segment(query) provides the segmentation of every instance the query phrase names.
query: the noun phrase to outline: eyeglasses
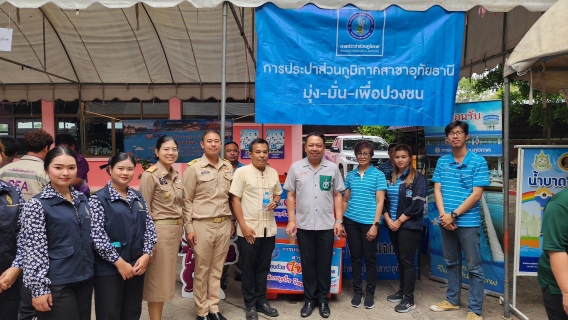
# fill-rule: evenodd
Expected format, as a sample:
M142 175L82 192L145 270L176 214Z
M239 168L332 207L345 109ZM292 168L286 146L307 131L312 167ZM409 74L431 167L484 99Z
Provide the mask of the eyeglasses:
M372 155L369 153L362 153L360 152L355 155L358 157L368 157Z
M178 153L179 149L177 148L162 148L161 150L165 152L166 153L170 153L170 152L174 153Z
M466 133L463 131L457 131L455 132L450 132L449 131L448 136L462 136Z

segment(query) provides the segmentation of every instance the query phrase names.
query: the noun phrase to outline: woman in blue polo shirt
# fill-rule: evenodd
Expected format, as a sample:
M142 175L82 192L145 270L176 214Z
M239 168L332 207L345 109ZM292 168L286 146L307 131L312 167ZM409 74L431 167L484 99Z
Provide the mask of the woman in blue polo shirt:
M142 296L144 285L144 275L152 253L152 249L157 242L157 238L154 224L148 212L146 204L141 194L128 186L134 176L136 162L132 156L126 153L118 153L108 160L107 172L111 178L104 188L95 193L89 200L89 204L92 209L91 235L96 252L95 259L95 278L94 282L95 296L95 310L97 319L107 319L136 320L140 318L142 307Z
M345 180L345 192L343 200L345 209L344 218L344 227L347 234L349 250L351 255L354 295L351 301L351 306L358 308L363 301L362 282L362 258L365 257L366 270L377 270L376 263L376 246L380 228L380 221L387 187L384 174L373 166L370 165L374 150L374 145L366 141L362 141L355 146L354 150L359 166L354 170L349 172ZM370 309L374 307L374 297L377 272L367 272L364 304L365 308Z
M412 151L408 145L398 145L394 151L394 167L392 172L387 175L388 186L386 203L384 209L384 220L388 227L391 240L397 258L400 284L399 289L396 293L387 297L387 301L400 303L395 306L395 311L402 313L408 312L416 308L414 302L414 294L416 272L415 267L415 257L420 241L423 224L423 216L426 198L426 178L412 166Z
M91 303L93 287L94 265L94 255L90 233L91 223L91 214L86 196L71 187L71 183L75 180L77 172L77 159L73 150L60 146L48 151L44 161L44 168L49 177L50 181L39 194L32 198L25 204L22 215L25 219L22 236L22 247L24 251L24 285L32 292L32 303L37 312L37 319L71 320L69 319L85 320L91 318Z

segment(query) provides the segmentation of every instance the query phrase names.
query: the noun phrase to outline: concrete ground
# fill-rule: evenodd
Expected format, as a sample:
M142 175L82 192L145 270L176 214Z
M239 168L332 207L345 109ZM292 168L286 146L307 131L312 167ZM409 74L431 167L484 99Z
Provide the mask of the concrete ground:
M398 287L398 281L379 281L375 295L375 308L368 310L362 307L354 308L349 305L352 297L352 282L348 280L343 281L343 293L333 296L330 302L331 315L329 319L349 320L354 319L392 320L401 319L427 319L431 320L446 319L465 319L467 314L467 289L462 289L461 310L449 312L433 312L429 310L429 306L437 303L445 298L446 285L437 281L429 280L429 260L427 255L423 255L421 270L421 280L416 282L415 297L416 309L406 314L401 314L394 311L394 304L387 301L386 297L395 292ZM542 301L541 290L535 277L519 277L517 284L517 308L531 319L539 320L547 318ZM233 280L231 266L226 293L226 299L221 301L220 306L224 316L229 320L245 319L245 309L241 293L240 283ZM163 315L163 320L195 319L195 305L193 299L186 299L181 296L181 283L178 278L175 297L172 301L165 304ZM283 320L294 319L301 319L300 312L303 302L301 295L280 295L276 300L270 301L271 305L279 310L280 315L277 319ZM504 317L503 307L499 302L499 297L485 296L483 310L483 319L521 319L513 314L508 318ZM515 196L510 197L510 227L512 238L515 223ZM141 319L145 320L149 319L145 302ZM513 269L513 248L511 247L509 271ZM308 319L321 319L317 310ZM271 319L260 314L259 319ZM510 288L512 295L512 278L510 278ZM178 263L178 270L181 266L181 257ZM93 307L93 320L95 318Z

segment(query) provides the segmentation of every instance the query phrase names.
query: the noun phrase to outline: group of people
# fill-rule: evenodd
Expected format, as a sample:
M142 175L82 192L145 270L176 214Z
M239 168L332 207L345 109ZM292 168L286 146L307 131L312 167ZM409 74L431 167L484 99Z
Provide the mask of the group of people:
M164 303L174 298L177 257L182 233L195 253L194 292L197 320L225 319L218 308L224 263L229 247L229 239L236 229L240 251L241 286L247 320L258 320L258 312L274 318L280 314L266 300L266 287L277 229L274 213L286 188L288 214L287 235L297 238L301 260L305 303L300 312L300 317L309 317L317 307L322 318L330 317L329 299L334 237L347 236L352 260L354 293L350 306L373 309L376 284L376 264L377 241L382 223L387 225L400 270L400 287L388 300L396 303L395 310L403 313L415 309L415 256L419 243L427 194L425 177L412 166L412 149L405 145L389 145L390 161L378 169L371 165L374 149L371 143L363 141L354 147L358 166L343 179L337 166L324 158L325 137L318 133L307 134L304 146L307 156L291 165L282 189L277 171L268 165L270 143L259 137L248 144L251 164L244 166L238 162L238 146L232 141L223 146L219 134L211 130L204 133L201 143L203 156L188 163L182 177L172 166L178 160L178 145L174 138L165 135L158 139L155 150L156 162L141 175L139 192L129 186L137 161L128 153L118 153L110 158L106 170L111 177L106 186L91 196L80 189L84 181L77 178L80 164L71 141L49 149L54 139L42 130L26 134L24 141L29 154L19 161L28 161L25 170L0 171L0 201L3 205L1 226L4 239L0 247L0 313L9 320L29 314L40 319L90 319L92 293L94 288L96 316L101 319L140 319L142 300L148 301L148 313L152 320L161 319ZM454 121L445 128L453 153L439 159L433 179L435 197L440 216L444 257L448 265L448 291L445 301L430 307L433 312L459 309L462 250L465 254L470 277L469 308L468 319L481 319L484 280L479 250L479 198L489 179L486 160L467 150L468 128L467 123ZM362 286L362 259L368 270L365 291ZM23 187L20 177L35 174ZM219 156L224 146L228 160Z

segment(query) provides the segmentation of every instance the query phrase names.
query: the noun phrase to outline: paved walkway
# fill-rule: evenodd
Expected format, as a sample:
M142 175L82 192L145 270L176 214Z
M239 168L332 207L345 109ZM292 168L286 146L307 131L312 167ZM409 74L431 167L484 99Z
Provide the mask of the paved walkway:
M430 320L447 319L465 319L467 314L467 290L462 290L461 309L453 312L431 312L428 307L439 302L445 297L446 284L429 279L429 257L423 254L421 273L421 280L416 283L415 297L417 309L405 314L401 314L394 311L394 304L387 301L386 297L395 292L398 287L398 281L379 281L375 297L375 308L368 310L362 307L354 308L349 305L352 297L352 281L343 281L343 292L332 297L330 304L331 312L331 319L349 320L354 319L392 320L401 319L426 319ZM517 307L532 320L541 320L547 318L543 305L541 293L536 277L519 277L517 285ZM192 299L181 298L181 282L177 281L175 299L165 304L163 316L163 320L195 319L195 305ZM229 287L226 291L226 300L222 301L220 305L224 316L229 320L245 319L244 305L239 282L234 282L232 276L228 280ZM280 314L277 320L301 319L300 312L303 302L301 295L281 295L275 300L270 302L273 307L277 308ZM483 318L487 320L498 319L503 319L503 306L499 304L499 299L491 296L486 296L484 300ZM514 223L515 197L510 197L510 221L511 235L514 236ZM145 302L141 319L149 320ZM509 271L513 269L513 250L511 246ZM317 310L308 319L321 319ZM271 319L261 314L259 319ZM521 319L511 314L510 319ZM512 294L512 279L510 279L510 289ZM178 270L181 266L181 258L179 258ZM229 274L233 275L231 267ZM93 307L93 319L95 319Z

